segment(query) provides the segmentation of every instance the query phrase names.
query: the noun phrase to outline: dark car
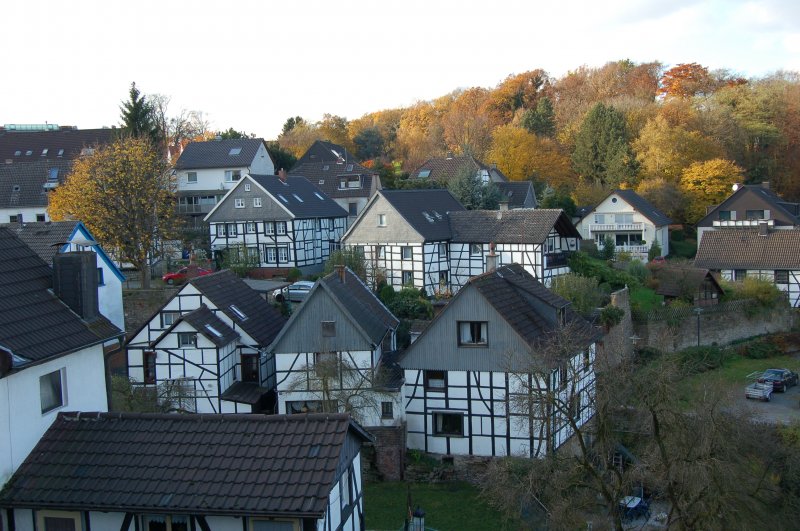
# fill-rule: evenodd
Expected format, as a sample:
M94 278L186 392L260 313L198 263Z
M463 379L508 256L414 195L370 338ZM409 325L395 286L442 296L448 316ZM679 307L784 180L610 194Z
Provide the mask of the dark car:
M190 269L189 267L185 267L175 272L169 273L162 276L162 280L168 284L179 284L185 282L189 277ZM198 267L192 274L193 277L207 275L213 273L213 271Z
M798 384L798 373L785 369L767 369L758 380L759 383L772 383L774 392L783 392L790 387Z

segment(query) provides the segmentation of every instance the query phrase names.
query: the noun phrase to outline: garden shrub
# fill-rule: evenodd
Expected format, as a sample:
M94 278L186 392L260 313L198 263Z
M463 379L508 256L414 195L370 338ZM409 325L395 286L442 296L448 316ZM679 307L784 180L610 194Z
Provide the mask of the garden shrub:
M293 267L295 268L291 268L287 274L286 279L289 282L295 282L301 279L302 277L302 273L299 268Z
M700 346L685 349L677 353L679 362L682 369L689 374L701 373L722 367L724 363L731 353L716 346Z
M782 354L782 350L775 344L766 340L757 340L745 344L740 347L739 352L740 355L746 358L753 359L764 359L779 356Z

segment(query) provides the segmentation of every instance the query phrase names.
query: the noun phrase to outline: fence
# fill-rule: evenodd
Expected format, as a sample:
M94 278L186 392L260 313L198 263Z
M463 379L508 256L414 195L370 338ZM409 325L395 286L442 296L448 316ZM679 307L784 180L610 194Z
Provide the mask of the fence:
M642 323L664 321L675 322L679 322L689 318L697 316L697 308L691 306L679 305L677 306L667 306L644 312L636 308L631 309L632 320L636 323ZM744 314L746 315L752 312L753 308L758 307L758 302L752 299L739 299L731 301L724 302L714 305L702 307L702 315L733 313Z

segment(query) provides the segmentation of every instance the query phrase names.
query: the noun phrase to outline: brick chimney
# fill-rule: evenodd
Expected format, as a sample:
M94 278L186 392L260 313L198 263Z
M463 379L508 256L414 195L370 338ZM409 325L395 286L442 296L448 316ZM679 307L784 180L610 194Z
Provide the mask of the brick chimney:
M507 211L509 208L509 201L505 200L499 202L499 210L502 211Z
M489 245L490 251L486 258L486 272L496 271L498 264L498 256L495 252L495 243L491 241Z
M345 266L343 265L336 265L335 268L339 281L343 284L345 283L346 277L345 270Z

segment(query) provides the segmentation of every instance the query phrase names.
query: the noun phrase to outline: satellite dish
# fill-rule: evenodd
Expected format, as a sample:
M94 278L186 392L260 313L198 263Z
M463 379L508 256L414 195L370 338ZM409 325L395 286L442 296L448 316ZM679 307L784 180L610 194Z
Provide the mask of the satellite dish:
M734 192L735 192L739 189L740 185L738 183L734 183L732 186L733 193Z

